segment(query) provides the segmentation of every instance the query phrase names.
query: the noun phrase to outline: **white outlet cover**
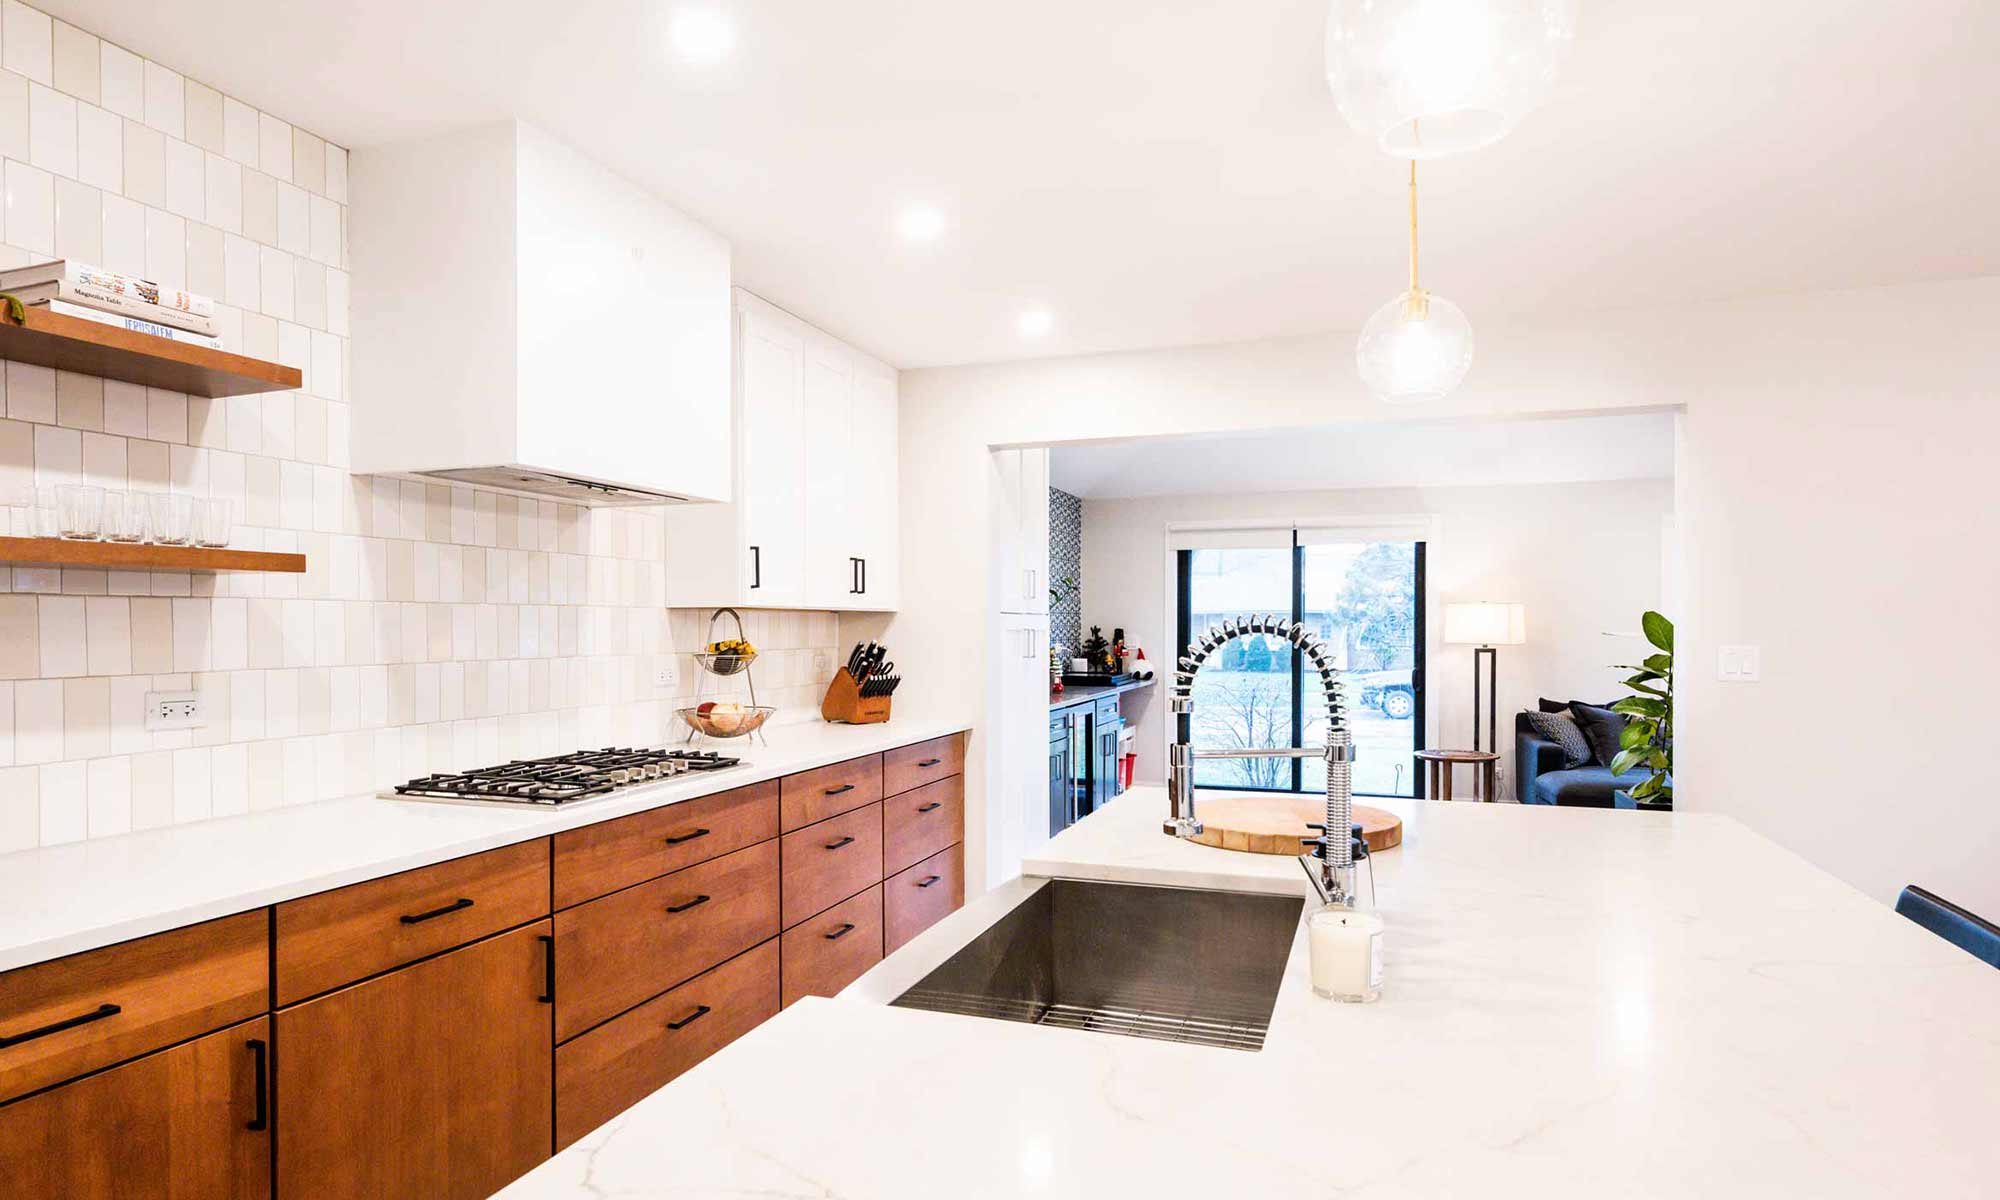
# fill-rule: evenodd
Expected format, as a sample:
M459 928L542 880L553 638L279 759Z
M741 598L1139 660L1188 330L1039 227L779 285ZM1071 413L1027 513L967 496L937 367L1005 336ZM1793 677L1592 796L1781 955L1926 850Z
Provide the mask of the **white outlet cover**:
M207 724L202 712L199 693L195 691L160 691L146 693L144 699L145 728L149 730L176 730L202 728Z
M668 655L662 657L656 671L656 687L671 688L679 686L680 676L676 656Z

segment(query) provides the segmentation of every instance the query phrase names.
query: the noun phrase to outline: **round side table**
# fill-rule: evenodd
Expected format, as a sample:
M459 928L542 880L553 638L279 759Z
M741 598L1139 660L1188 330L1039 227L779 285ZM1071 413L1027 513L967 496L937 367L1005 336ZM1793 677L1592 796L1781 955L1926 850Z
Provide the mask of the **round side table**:
M1475 779L1474 798L1490 802L1494 800L1497 789L1497 766L1500 756L1496 753L1484 751L1441 749L1416 750L1413 757L1426 764L1426 797L1450 802L1453 798L1453 767L1458 764L1475 764L1478 769Z

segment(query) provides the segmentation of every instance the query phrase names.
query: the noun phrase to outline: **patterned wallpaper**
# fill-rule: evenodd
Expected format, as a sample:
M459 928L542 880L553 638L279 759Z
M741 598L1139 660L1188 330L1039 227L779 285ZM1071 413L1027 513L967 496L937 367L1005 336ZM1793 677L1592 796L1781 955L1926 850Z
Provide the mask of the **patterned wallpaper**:
M1050 634L1052 643L1063 646L1069 658L1083 639L1081 594L1082 526L1081 498L1051 486L1049 490L1050 516L1050 558L1047 575L1053 586L1062 587L1064 579L1077 580L1077 587L1065 600L1050 607Z

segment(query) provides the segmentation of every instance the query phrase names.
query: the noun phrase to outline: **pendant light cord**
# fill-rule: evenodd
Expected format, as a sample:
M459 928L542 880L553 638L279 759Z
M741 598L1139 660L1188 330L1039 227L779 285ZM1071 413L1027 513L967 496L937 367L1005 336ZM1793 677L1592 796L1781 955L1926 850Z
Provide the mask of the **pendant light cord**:
M1418 269L1418 211L1416 169L1416 162L1413 158L1410 163L1409 186L1409 290L1413 293L1419 292Z

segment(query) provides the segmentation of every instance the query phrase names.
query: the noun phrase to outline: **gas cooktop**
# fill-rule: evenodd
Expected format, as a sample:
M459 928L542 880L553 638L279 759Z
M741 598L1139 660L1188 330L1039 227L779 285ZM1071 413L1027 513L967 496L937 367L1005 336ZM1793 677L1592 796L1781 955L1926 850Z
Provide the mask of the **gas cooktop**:
M517 760L501 765L471 771L434 774L413 779L394 788L396 797L480 803L559 805L602 796L632 785L666 780L689 773L725 770L741 765L741 759L708 751L607 748L529 760Z

